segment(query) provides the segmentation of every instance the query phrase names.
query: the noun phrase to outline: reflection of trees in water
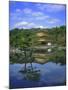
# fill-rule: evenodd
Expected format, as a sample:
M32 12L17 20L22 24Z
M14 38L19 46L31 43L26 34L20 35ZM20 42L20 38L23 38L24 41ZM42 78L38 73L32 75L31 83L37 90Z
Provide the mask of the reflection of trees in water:
M31 66L25 68L20 71L20 73L24 75L24 79L31 80L35 80L33 81L38 80L40 79L40 70L37 70L37 69L33 67L32 63L31 62Z
M52 51L49 46L48 53L47 52L47 48L46 50L44 46L43 50L40 48L38 49L37 47L35 51L33 51L35 45L36 46L38 47L39 44L39 46L42 45L43 47L46 43L47 42L43 43L45 42L39 43L38 40L38 36L37 38L36 33L31 30L21 30L23 31L19 30L20 31L16 30L15 31L10 33L10 42L12 43L10 43L12 47L18 48L22 49L20 50L24 52L22 53L12 53L12 56L10 52L10 61L13 63L22 63L20 64L24 63L24 70L20 71L22 73L26 76L27 79L32 80L32 79L35 80L39 79L40 75L40 71L39 70L35 70L32 65L32 62L35 62L36 57L35 59L33 55L35 54L33 53L35 53L37 57L37 61L38 61L38 57L41 61L42 64L43 61L43 63L48 62L52 62L64 64L66 63L65 55L65 51L61 50L62 51L57 51L57 48L53 48L56 53L52 54L53 49ZM59 28L55 28L52 30L48 30L49 35L48 33L47 36L48 37L44 37L44 35L42 38L46 38L47 40L48 43L49 41L58 46L58 45L65 46L65 34L64 34L65 30L64 30L65 28L63 27L60 28L58 29ZM30 63L30 68L27 69L27 63ZM28 50L27 50L28 48L32 48ZM42 55L45 54L46 54L45 56ZM61 40L59 39L60 37L61 39ZM62 35L61 33L62 30ZM48 54L49 52L49 55L47 55ZM63 28L63 30L61 29ZM16 33L16 37L15 35ZM39 61L38 64L39 63L40 63ZM64 36L64 39L63 37Z
M19 58L23 56L22 55L21 53L20 56L18 52L17 57L14 62L13 60L13 63L19 63L24 64L24 66L20 72L23 76L24 74L24 79L31 80L40 80L40 70L37 70L37 69L33 67L33 62L35 62L34 59L36 58L33 58L33 49L27 50L25 47L24 52L25 50L24 55L24 61L23 59L19 60L18 58L19 56ZM65 52L67 51L63 50L58 51L55 47L55 51L54 49L55 53L50 53L52 52L49 53L50 57L48 55L49 60L45 63L50 62L61 63L61 65L66 64L66 59L65 58L66 54L65 56L66 53ZM30 65L28 68L27 64L30 63ZM38 51L34 53L40 53ZM42 54L42 51L41 52ZM14 56L15 58L15 55ZM46 57L47 57L47 56L46 55ZM40 58L40 57L39 56L39 58ZM39 62L38 61L38 63L39 63Z
M57 50L58 47L58 42L57 44L58 39L56 38L58 37L57 34L58 36L57 30L58 30L56 27L56 35L54 31L55 40L56 41L54 41L57 46L57 47L53 48L52 49L51 45L47 47L49 48L45 48L46 46L42 48L37 46L38 47L35 47L36 39L37 41L36 35L31 33L27 31L24 31L23 36L23 38L22 36L20 40L21 40L19 43L19 48L21 52L22 53L15 53L15 55L13 54L12 56L10 53L10 58L11 62L16 63L25 63L25 66L24 67L26 71L26 67L27 63L31 63L31 67L32 66L32 62L40 61L38 62L39 64L41 60L41 63L45 63L50 61L55 62L56 62L60 63L65 64L65 60L66 62L65 57L65 51L62 50L60 51Z
M66 51L65 50L60 50L58 51L58 50L54 50L55 52L51 52L49 54L42 53L42 51L41 52L42 54L40 54L38 51L37 52L33 52L31 49L30 51L28 50L28 51L26 50L26 52L24 52L24 54L21 53L12 53L12 54L10 54L10 61L11 61L11 63L19 63L22 64L25 63L25 68L26 68L26 65L27 63L31 63L32 64L32 62L36 62L36 63L39 63L42 64L42 63L44 64L48 62L55 62L56 63L66 64ZM37 58L41 60L41 62L39 61L34 57L34 55L37 56ZM33 53L32 52L33 52Z
M60 50L58 51L57 49L56 51L51 57L49 61L51 61L56 63L60 63L62 65L66 64L66 50Z
M45 50L45 45L51 46L53 45L57 45L57 47L59 46L63 47L64 46L65 48L66 44L65 42L66 30L66 26L59 26L61 27L57 27L50 29L46 29L48 30L38 28L36 29L25 29L27 30L22 29L18 30L20 29L15 29L10 31L10 47L13 47L14 49L19 48L24 50L20 50L23 51L23 55L22 53L16 53L12 55L10 53L10 61L13 63L25 63L25 67L26 69L26 65L28 62L32 62L30 61L35 59L32 57L32 52L36 54L36 57L38 52L38 54L40 53L43 54L42 53L46 54L47 53L47 50ZM62 54L62 51L60 54L59 52L58 50L59 55L52 55L51 57L49 56L47 57L46 55L43 57L44 61L42 61L41 57L42 59L42 55L39 56L39 54L38 57L41 59L39 59L37 58L37 61L41 61L44 63L46 62L46 58L47 59L49 63L49 61L59 62L65 64L65 55ZM33 50L35 46L39 47L39 50L37 47L36 50L34 52L30 50L29 51L31 52L30 57L30 59L28 58L27 51L28 53L27 48L33 48ZM52 52L50 53L52 53L53 49L52 51L49 46L48 53ZM40 46L44 47L42 51ZM37 62L39 63L41 62Z
M32 53L33 50L32 49L28 51L27 52L27 48L24 49L24 54L25 58L24 56L25 66L25 70L26 72L26 67L28 60L31 65L31 68L33 68L32 65L33 60Z
M24 48L24 54L25 58L24 56L25 63L23 64L25 64L23 70L19 71L23 74L24 74L24 78L30 80L39 80L40 74L40 70L36 70L35 67L34 69L32 63L34 59L32 55L33 53L33 49L27 50L27 48ZM27 63L29 61L30 65L31 66L27 67Z

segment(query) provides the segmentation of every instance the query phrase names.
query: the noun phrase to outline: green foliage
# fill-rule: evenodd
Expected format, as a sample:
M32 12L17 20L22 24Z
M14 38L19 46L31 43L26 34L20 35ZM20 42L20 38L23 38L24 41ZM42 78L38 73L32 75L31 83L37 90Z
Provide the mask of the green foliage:
M50 29L45 30L47 29L15 29L10 31L10 46L13 47L30 47L34 45L38 45L40 43L36 41L38 40L38 39L36 35L37 32L42 31L45 33L47 30L48 34L48 37L45 37L45 38L50 40L52 42L59 45L64 46L65 46L66 32L66 27L65 26L62 26L54 28Z
M53 28L50 30L49 31L50 39L51 39L53 43L63 46L65 46L66 40L66 26L61 26L59 27Z
M10 51L10 61L16 63L14 62L21 63L26 63L30 62L30 63L34 60L36 59L32 56L33 53L37 53L37 52L41 54L42 53L46 53L47 50L44 49L42 52L40 48L39 51L36 47L36 50L34 49L35 45L37 47L40 47L42 44L39 42L38 41L39 37L37 37L37 33L41 31L45 34L47 35L45 36L41 37L46 39L46 44L49 42L53 43L51 44L54 45L54 43L57 47L61 46L59 47L65 47L66 45L66 26L59 26L61 27L57 27L49 29L45 30L47 29L39 29L41 28L34 29L36 28L28 29L19 29L15 28L17 29L10 30L10 49L14 48L12 49L18 49L22 51L23 51L25 52L17 53L11 53ZM52 61L56 60L57 60L57 61L58 63L60 59L60 62L65 63L65 55L63 54L65 54L62 50L61 52L57 52L56 54L52 56L52 53L50 57L48 56L47 58L49 57L49 60L54 60ZM53 48L54 50L52 51L57 51L55 50L57 49ZM43 41L43 45L45 46L45 44ZM45 57L46 59L46 56ZM57 59L56 58L57 56Z

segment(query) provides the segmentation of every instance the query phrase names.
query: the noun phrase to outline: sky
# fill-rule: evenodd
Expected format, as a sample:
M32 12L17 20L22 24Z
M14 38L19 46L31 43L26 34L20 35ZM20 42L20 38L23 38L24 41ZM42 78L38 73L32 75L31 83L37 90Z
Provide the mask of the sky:
M42 3L24 2L14 1L10 1L9 4L9 26L10 30L16 28L21 28L19 29L24 28L24 29L28 28L26 29L33 28L50 28L58 26L65 25L66 23L65 19L66 21L66 6L62 4L52 4Z

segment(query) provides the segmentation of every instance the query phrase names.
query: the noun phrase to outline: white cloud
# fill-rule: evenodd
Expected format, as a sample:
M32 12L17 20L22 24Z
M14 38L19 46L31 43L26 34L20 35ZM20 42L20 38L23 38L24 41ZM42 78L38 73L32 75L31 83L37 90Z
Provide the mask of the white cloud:
M21 22L16 23L14 27L17 28L23 28L25 29L28 28L26 29L31 28L48 28L44 26L40 24L40 25L37 23L29 22L23 21Z
M35 23L32 22L27 25L31 26L35 26Z
M43 26L39 26L39 28L45 28Z
M48 21L46 21L50 24L53 24L61 22L59 19L48 19Z
M21 21L21 22L16 23L14 27L17 28L18 27L27 28L31 28L35 26L36 25L32 22Z
M16 9L16 12L21 12L21 9Z
M35 16L41 16L45 14L41 12L40 12L33 12L32 15Z
M39 8L41 10L46 10L48 12L57 12L61 11L65 9L65 6L64 5L56 4L36 4L37 8Z
M63 5L50 5L45 9L49 12L57 12L61 11L66 7Z
M40 11L33 11L33 10L29 8L26 8L22 11L26 14L27 14L37 17L46 15L42 12Z
M10 19L13 20L18 21L16 20L21 20L23 18L21 17L20 16L21 12L20 14L21 11L18 10L18 11L10 13Z
M49 18L49 16L47 15L42 16L36 17L36 20L43 20Z
M45 26L41 25L37 25L33 28L42 28L40 29L44 28L48 28Z
M22 11L27 14L31 14L32 13L32 9L28 8L26 8Z
M15 27L21 26L24 25L22 26L28 25L28 22L24 21L20 22L19 22L15 24Z
M36 5L40 10L44 10L46 5L42 4L36 4Z
M49 16L44 14L45 13L39 11L37 12L32 12L32 17L33 15L35 19L38 20L43 20L47 18L49 18Z

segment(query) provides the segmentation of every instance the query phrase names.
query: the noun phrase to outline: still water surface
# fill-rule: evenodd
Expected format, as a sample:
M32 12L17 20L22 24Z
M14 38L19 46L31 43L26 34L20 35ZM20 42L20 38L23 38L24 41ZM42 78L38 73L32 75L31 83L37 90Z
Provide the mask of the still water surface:
M10 71L9 69L10 73L9 77L10 79L10 88L21 88L36 87L49 86L53 86L64 85L66 80L66 74L65 76L66 72L65 73L66 69L66 66L65 65L61 65L60 63L57 64L53 62L49 62L44 64L32 63L33 68L37 70L39 70L39 78L35 80L32 80L24 78L25 76L25 74L20 72L22 69L23 71L24 65L25 64L10 64L10 69L9 67ZM29 62L27 65L27 69L30 65L30 64Z

